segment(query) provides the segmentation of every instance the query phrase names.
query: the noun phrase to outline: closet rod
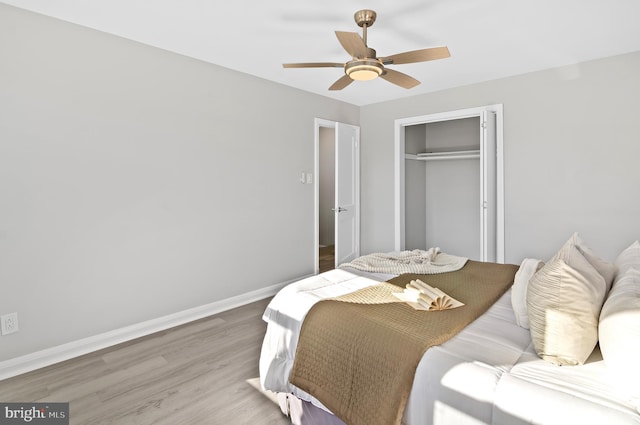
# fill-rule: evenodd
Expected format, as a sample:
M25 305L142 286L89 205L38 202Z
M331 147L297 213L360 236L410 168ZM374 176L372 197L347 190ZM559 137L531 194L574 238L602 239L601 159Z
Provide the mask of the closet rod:
M464 159L475 159L480 157L480 150L475 150L473 151L444 152L435 153L413 154L405 154L405 159L419 160L426 161L441 160Z

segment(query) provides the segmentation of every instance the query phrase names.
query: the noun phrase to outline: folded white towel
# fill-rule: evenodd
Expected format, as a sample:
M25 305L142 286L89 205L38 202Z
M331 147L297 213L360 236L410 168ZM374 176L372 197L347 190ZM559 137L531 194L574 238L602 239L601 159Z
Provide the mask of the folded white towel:
M414 308L422 310L440 310L462 306L464 304L449 296L441 290L433 287L418 279L416 279L407 284L403 293L394 293L393 295L409 304Z

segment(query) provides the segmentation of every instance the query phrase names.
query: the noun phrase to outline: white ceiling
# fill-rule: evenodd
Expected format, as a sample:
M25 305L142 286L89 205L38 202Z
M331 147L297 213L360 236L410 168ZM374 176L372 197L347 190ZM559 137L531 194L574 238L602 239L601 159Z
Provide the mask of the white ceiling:
M640 0L386 0L325 0L312 2L300 0L35 0L1 0L5 3L44 14L294 87L358 105L364 105L568 64L640 50ZM447 59L424 63L389 66L421 80L420 86L407 90L380 79L367 82L355 82L340 92L331 92L326 89L343 74L340 68L304 69L282 69L283 62L344 62L350 59L335 37L334 30L362 32L353 19L354 12L364 8L376 10L378 19L368 33L368 46L376 49L379 57L406 51L443 45L448 46L452 56ZM578 66L570 74L580 73Z

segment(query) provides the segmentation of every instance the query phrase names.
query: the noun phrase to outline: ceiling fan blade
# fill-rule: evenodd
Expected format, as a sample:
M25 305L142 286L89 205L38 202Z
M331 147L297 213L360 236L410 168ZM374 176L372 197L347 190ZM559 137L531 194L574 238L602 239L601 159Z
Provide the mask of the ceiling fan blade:
M379 76L382 78L390 82L406 89L412 88L421 83L412 77L406 74L393 70L385 68L385 71Z
M350 32L335 31L337 37L339 41L345 50L354 58L365 58L367 54L367 47L364 41L358 33Z
M346 87L354 81L346 74L340 78L336 81L334 83L330 88L329 86L329 90L341 90Z
M313 68L332 67L336 67L343 68L345 64L341 63L317 62L319 63L287 63L283 64L283 68Z
M447 46L439 47L423 49L401 53L385 57L379 58L382 63L386 65L391 64L403 64L428 61L447 58L451 56Z

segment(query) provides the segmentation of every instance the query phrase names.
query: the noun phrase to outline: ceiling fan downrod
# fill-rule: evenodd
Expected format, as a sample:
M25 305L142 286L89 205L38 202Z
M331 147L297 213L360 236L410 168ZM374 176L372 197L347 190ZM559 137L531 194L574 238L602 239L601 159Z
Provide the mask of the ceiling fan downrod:
M354 19L357 25L363 28L363 41L367 47L367 28L372 26L376 19L377 15L375 11L366 9L357 11L354 15Z

